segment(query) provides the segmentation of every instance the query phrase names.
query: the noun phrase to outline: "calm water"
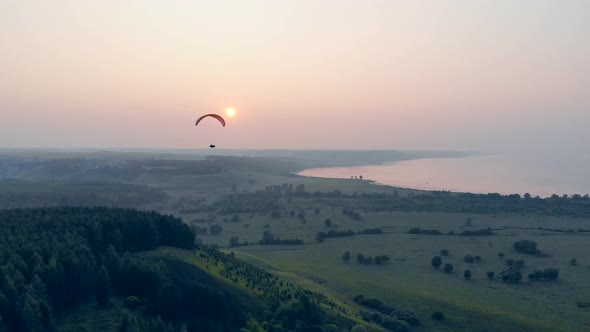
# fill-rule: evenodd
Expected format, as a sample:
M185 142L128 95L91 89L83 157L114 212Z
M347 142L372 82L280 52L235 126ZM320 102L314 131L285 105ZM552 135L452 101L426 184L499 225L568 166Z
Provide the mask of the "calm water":
M321 168L304 170L300 175L313 177L340 178L363 175L364 179L369 179L381 184L410 188L433 190L447 190L463 192L484 193L492 192L505 194L516 193L524 194L529 191L532 195L549 196L554 193L559 194L585 194L590 192L590 156L584 155L561 157L524 156L520 155L486 155L460 158L419 159L376 166Z

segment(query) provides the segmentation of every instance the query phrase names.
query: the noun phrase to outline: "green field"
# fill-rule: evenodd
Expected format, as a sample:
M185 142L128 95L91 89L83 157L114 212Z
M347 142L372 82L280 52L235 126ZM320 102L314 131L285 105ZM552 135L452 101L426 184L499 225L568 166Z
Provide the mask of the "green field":
M123 192L138 189L137 185L145 185L155 192L166 194L140 207L178 216L193 227L207 228L218 223L224 228L220 235L198 234L202 243L220 246L223 250L296 284L324 294L356 312L354 319L361 320L358 312L369 309L361 307L352 300L355 295L361 294L416 313L423 325L412 330L461 331L590 331L590 310L583 305L590 302L590 257L590 233L576 231L590 228L584 209L579 216L557 207L537 214L535 210L516 213L504 213L500 207L489 213L467 212L440 212L441 205L418 211L407 209L377 211L370 199L353 198L339 199L280 195L272 204L278 216L265 209L234 213L222 212L215 203L231 197L238 200L246 199L248 194L267 190L268 186L287 184L304 185L307 193L340 191L344 194L383 193L409 197L426 192L374 185L367 181L307 178L292 175L295 167L285 160L277 161L268 158L220 159L213 161L195 160L196 165L167 160L173 167L165 170L141 167L142 171L115 188ZM359 231L368 228L381 228L385 234L334 238L318 243L315 236L318 232L351 230ZM508 268L507 259L524 260L525 264L521 271L524 278L519 284L508 284L501 281L500 273ZM257 245L265 230L282 239L302 239L305 245ZM534 256L515 252L513 243L520 240L535 240L545 256ZM559 278L555 281L528 281L527 276L534 269L559 268ZM454 264L454 271L449 273L433 268L430 263L433 256L438 255L442 248L451 252L442 262ZM41 192L45 193L61 187L54 183L48 184L47 168L34 167ZM387 255L392 259L385 265L363 265L355 262L358 253L369 256ZM495 235L486 236L445 235L450 231L456 232L492 228ZM126 166L100 174L101 178L118 179L131 170ZM444 235L428 235L408 234L408 230L414 227L440 230ZM342 214L342 208L353 207L362 215L361 221ZM234 236L251 245L229 248L229 239ZM19 187L13 191L20 196L34 191L28 182L26 188ZM465 263L464 258L467 254L482 257L479 263ZM446 318L443 322L430 319L434 311L442 311ZM348 250L353 258L349 263L342 262L341 255ZM149 158L143 159L136 156L132 163L155 163ZM85 180L85 170L67 181ZM473 274L471 280L464 280L463 273L468 268ZM495 278L489 281L486 276L487 271L495 271ZM545 229L576 230L570 233L551 231ZM36 197L33 203L41 204L44 196ZM89 191L97 189L93 186L79 187ZM472 218L472 226L466 226L466 218ZM571 258L577 258L577 265L570 265ZM332 226L328 227L323 223L330 218ZM15 183L9 182L3 188L11 188ZM167 255L182 255L178 253L163 252ZM505 258L499 258L497 253L505 253ZM433 195L435 203L442 200ZM237 214L239 221L231 222Z
M424 326L444 330L574 330L581 331L590 328L589 310L576 307L578 302L586 302L590 295L588 283L590 261L584 259L590 247L587 234L565 234L534 230L538 227L553 227L557 224L567 227L583 226L586 221L572 218L501 216L476 216L472 228L497 227L529 227L534 229L505 229L492 236L440 236L407 234L408 228L416 226L446 230L461 230L466 216L459 214L401 213L385 213L363 216L363 221L359 223L340 216L334 210L335 218L328 211L309 218L305 226L299 220L275 221L268 217L242 218L241 223L223 223L224 231L222 236L204 235L204 241L226 245L229 235L237 235L252 242L259 239L266 223L270 225L272 232L282 238L304 238L308 244L301 246L253 246L232 248L240 258L268 269L282 276L326 292L348 303L352 303L351 298L359 293L374 297L411 309L423 317ZM388 234L327 239L324 243L314 243L313 237L318 231L326 229L322 221L329 215L341 229L359 229L369 227L382 227ZM344 250L367 255L387 254L393 259L389 264L382 266L364 266L352 261L346 265L340 258ZM518 285L506 284L499 279L499 273L507 268L505 260L510 258L523 259L525 280ZM560 269L560 279L555 282L530 282L526 280L527 271L546 267L555 267ZM517 253L511 245L519 239L535 240L548 257L538 257ZM430 264L431 257L438 254L441 249L450 250L450 257L443 257L443 261L452 263L456 269L450 274L435 270ZM436 323L428 318L435 310L442 310L448 318L444 323ZM462 261L466 254L482 256L482 262L469 264ZM469 268L473 273L472 280L464 280L462 271ZM490 282L485 275L487 271L496 271L496 278ZM570 258L577 258L578 266L569 265ZM505 259L498 258L499 251L506 255ZM249 222L249 228L242 227Z

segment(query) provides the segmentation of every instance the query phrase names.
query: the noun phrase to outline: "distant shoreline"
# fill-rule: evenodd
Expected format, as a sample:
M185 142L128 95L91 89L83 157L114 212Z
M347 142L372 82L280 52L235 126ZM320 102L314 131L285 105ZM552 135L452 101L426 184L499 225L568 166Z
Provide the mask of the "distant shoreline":
M327 167L310 168L297 172L298 176L313 178L338 179L355 181L349 177L363 175L363 181L370 181L370 184L421 191L448 191L456 193L470 193L479 194L498 193L504 195L529 193L533 196L548 197L554 194L560 195L587 194L590 190L590 181L583 176L583 169L579 167L571 167L576 163L569 163L570 167L566 170L564 165L568 165L568 160L561 160L557 163L542 163L537 159L529 159L515 155L474 155L461 157L441 158L418 158L363 166Z
M393 162L380 165L364 165L360 166L338 167L322 167L306 169L298 172L291 173L296 176L313 179L332 180L344 180L364 182L368 183L372 185L384 187L390 187L395 189L399 189L421 191L429 191L438 190L440 189L428 188L422 188L408 187L399 185L384 183L369 178L357 179L353 179L346 177L330 177L309 175L301 174L304 172L309 171L320 170L320 169L324 170L336 168L351 168L367 166L381 166L385 165L394 164L403 161L397 161Z
M372 185L379 186L389 187L399 189L411 190L422 191L442 191L441 189L431 188L426 188L408 187L400 185L390 184L386 183L382 183L378 181L367 178L363 178L362 180L358 179L353 179L342 177L327 177L308 175L300 174L304 171L297 173L292 173L297 176L313 179L334 180L342 180L359 181L366 182ZM316 168L303 170L306 171L312 171L318 169L329 169L333 167L324 167L320 168ZM379 165L364 165L367 166L381 166ZM451 192L457 193L461 193L453 191ZM355 167L354 165L350 168Z

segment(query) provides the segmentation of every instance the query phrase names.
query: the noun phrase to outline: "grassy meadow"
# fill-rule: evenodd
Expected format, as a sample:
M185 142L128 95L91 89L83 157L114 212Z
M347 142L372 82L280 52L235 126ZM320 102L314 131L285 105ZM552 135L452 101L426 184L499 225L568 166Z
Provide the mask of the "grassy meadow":
M589 229L585 201L569 202L564 211L562 203L547 201L542 214L537 212L534 204L519 212L504 212L502 206L481 212L448 212L445 206L458 194L450 193L444 197L428 192L374 185L370 181L310 178L293 175L304 166L318 164L303 160L262 157L226 157L173 159L180 157L135 154L131 156L116 154L70 160L54 159L16 163L18 156L7 158L10 174L0 178L0 204L7 206L49 206L63 204L64 198L56 200L52 192L67 197L67 204L86 205L97 199L100 204L110 204L108 189L115 188L117 204L174 215L199 231L198 238L203 244L214 245L299 286L321 293L350 310L350 318L360 321L362 311L375 312L354 302L353 297L360 294L414 312L422 325L411 329L418 331L590 331L590 232L577 230ZM393 195L418 201L415 195L429 195L425 208L400 205L383 210L368 194ZM356 232L379 227L384 234L329 238L320 243L316 238L318 232L352 230ZM524 261L522 282L511 284L502 281L501 272L507 270L509 259ZM527 277L531 271L550 267L559 269L559 278L554 281L530 281ZM529 255L517 252L512 245L519 240L534 240L544 255ZM265 231L282 240L301 239L304 245L258 245ZM158 255L171 256L203 269L203 262L183 251L163 250ZM430 262L444 248L451 254L442 258L443 264L452 263L455 269L450 274L433 267ZM357 253L367 256L387 255L391 259L384 265L357 263ZM106 316L81 317L74 312L67 321L84 320L99 326ZM494 235L480 236L447 235L490 228ZM286 195L283 184L303 187L306 195ZM443 235L408 234L414 227L439 230ZM476 203L467 210L496 203L476 198ZM231 237L237 237L239 243L248 242L248 246L229 247ZM358 220L342 213L345 208L361 213ZM480 262L468 263L463 260L466 255L481 256ZM348 197L313 196L317 191L325 194L337 192ZM444 312L445 319L440 321L430 318L435 311ZM218 224L223 228L219 235L211 234L210 227ZM344 251L350 251L352 258L347 264L341 259ZM463 272L468 269L473 273L470 280L464 280ZM70 172L57 172L64 163L69 165ZM487 271L496 272L492 281L487 278ZM569 262L576 257L576 266ZM278 195L273 186L280 187Z
M291 203L283 202L286 210L305 210L305 225L296 215L274 218L265 213L241 214L238 222L231 222L231 215L212 222L223 225L223 234L198 236L205 242L227 247L231 236L238 236L241 241L256 242L260 240L263 232L268 230L281 239L302 238L306 244L299 246L272 246L255 245L226 249L235 252L238 257L269 270L282 277L329 294L354 307L352 298L359 294L377 298L412 310L422 318L423 329L495 331L502 330L547 330L582 331L590 328L589 309L577 307L590 299L590 291L587 281L590 276L590 261L585 254L590 250L589 233L564 233L542 230L538 228L554 229L584 228L587 220L578 218L549 216L493 215L479 215L454 213L404 212L363 213L361 222L341 214L341 208L317 203L309 205L294 199ZM318 244L314 237L319 231L382 228L386 234L330 238ZM444 233L489 228L494 229L494 236L431 235L407 234L412 227L440 230ZM508 259L524 260L523 279L519 284L506 284L500 278L500 273L508 268L506 263ZM557 281L541 281L531 282L526 278L529 272L548 267L559 268L560 276ZM541 257L518 253L512 246L517 240L534 240L547 256ZM392 258L387 265L362 265L354 261L357 253L371 256L384 254ZM450 253L442 262L454 264L454 272L447 273L432 267L429 260L446 248ZM444 322L431 321L430 316L434 311L443 311L447 318ZM465 263L465 255L481 256L481 262ZM340 257L348 249L353 257L350 263L344 263ZM471 280L464 280L463 273L467 268L473 273ZM490 281L485 274L493 270L496 276ZM331 218L332 226L326 228L324 220ZM472 226L464 226L467 218L472 218ZM569 264L572 257L577 259L577 266Z

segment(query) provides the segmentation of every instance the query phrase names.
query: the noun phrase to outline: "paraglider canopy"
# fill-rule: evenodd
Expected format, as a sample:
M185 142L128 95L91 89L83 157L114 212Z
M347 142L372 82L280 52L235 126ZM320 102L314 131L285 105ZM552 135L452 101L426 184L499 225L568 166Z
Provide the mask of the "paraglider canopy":
M226 125L226 123L224 119L220 116L216 114L206 114L197 119L195 126L198 126L200 122L204 119L208 117L212 117L218 120L222 125L224 128Z

